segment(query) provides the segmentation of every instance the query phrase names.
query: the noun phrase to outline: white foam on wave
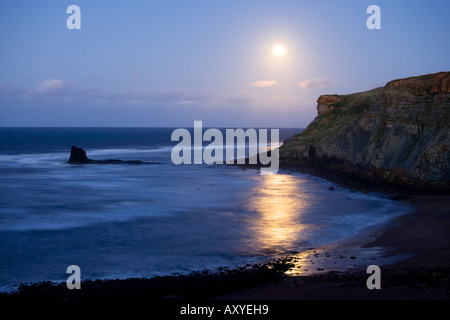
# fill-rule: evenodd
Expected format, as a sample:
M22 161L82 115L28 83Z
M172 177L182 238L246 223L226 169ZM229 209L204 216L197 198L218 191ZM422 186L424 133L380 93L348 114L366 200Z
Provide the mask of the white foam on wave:
M154 153L167 152L172 150L172 147L162 147L158 148L141 148L125 149L121 148L113 149L86 149L87 155L89 157L92 155L96 156L99 155L121 154L125 154L146 153Z

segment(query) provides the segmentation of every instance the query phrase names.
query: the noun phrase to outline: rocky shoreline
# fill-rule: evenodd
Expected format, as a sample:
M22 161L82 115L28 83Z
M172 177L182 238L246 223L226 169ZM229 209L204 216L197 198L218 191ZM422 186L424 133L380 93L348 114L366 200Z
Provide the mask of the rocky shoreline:
M295 171L308 174L325 179L352 190L366 193L371 192L376 192L391 195L396 199L406 199L409 195L420 194L443 195L450 195L450 186L447 182L439 183L430 183L426 181L411 181L410 179L404 180L401 176L393 174L387 178L385 171L374 169L361 169L344 162L338 162L326 165L313 165L283 162L280 165L280 169L291 171Z
M214 272L205 270L184 275L172 275L149 278L137 278L102 280L82 280L80 290L69 290L64 282L57 283L48 281L20 285L16 292L0 294L0 301L79 301L83 302L96 301L155 301L166 300L170 301L177 300L202 300L220 296L253 287L277 282L284 278L285 272L292 266L290 258L282 258L265 263L243 266L235 269L221 268Z

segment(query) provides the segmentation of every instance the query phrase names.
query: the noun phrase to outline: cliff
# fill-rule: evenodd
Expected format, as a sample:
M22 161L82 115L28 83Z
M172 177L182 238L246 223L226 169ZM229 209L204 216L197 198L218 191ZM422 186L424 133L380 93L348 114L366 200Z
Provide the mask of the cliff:
M383 87L368 91L346 95L322 95L317 100L317 116L304 131L286 140L280 150L280 163L319 166L329 166L339 164L353 170L359 170L362 175L375 172L381 179L402 184L424 184L448 186L450 181L450 71L391 81Z

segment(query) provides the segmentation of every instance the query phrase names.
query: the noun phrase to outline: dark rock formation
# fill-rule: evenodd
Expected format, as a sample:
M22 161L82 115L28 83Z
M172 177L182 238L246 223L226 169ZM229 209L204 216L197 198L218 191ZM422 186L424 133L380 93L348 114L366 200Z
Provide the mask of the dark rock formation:
M376 171L384 180L415 184L425 182L449 185L450 181L450 72L439 73L391 81L384 86L370 91L346 95L326 95L319 97L317 107L318 115L304 131L288 139L280 149L280 162L303 165L326 166L344 164L353 171L357 169L361 172Z
M71 152L70 157L68 163L71 164L83 164L92 163L92 160L87 157L86 152L84 149L76 147L77 146L72 146L71 148Z
M101 160L93 160L88 158L84 149L73 146L71 148L71 152L70 157L68 161L69 164L79 164L77 165L86 164L156 164L156 162L145 162L138 160L127 160L129 161L113 159Z

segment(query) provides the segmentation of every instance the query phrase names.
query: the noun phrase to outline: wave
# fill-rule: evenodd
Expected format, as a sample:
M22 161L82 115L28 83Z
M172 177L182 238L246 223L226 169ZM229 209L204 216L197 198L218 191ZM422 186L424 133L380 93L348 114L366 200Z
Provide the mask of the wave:
M34 165L57 164L66 163L70 156L70 150L65 152L61 151L49 153L34 153L12 154L0 154L0 166L19 165ZM171 152L172 148L170 147L160 147L156 148L136 148L94 149L88 149L87 152L88 157L105 156L111 155L118 156L122 155L124 156L138 154L146 154Z

